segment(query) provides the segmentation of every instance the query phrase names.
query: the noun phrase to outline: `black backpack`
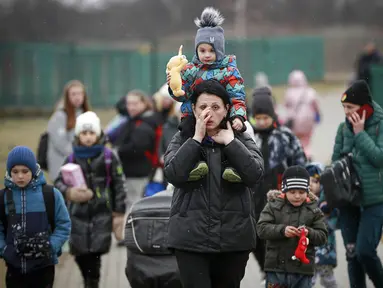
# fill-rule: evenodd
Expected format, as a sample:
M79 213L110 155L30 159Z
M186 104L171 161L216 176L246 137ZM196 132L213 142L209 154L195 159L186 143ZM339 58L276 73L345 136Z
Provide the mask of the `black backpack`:
M47 215L49 226L50 224L50 235L55 229L55 207L54 186L45 184L42 187L43 196ZM7 188L0 190L0 221L2 222L4 229L4 233L6 236L8 224L8 218L5 212L5 200L4 194L6 194L7 203L9 215L11 209L13 204L13 208L14 210L14 205L12 191Z
M45 132L41 134L39 141L37 152L37 161L39 164L41 169L46 170L48 169L47 157L48 149L48 139L49 137L47 132Z
M352 155L348 155L335 162L329 167L322 172L320 177L320 181L323 186L325 197L329 207L334 208L338 208L346 206L359 206L361 198L360 191L361 188L357 173L354 168L352 162Z

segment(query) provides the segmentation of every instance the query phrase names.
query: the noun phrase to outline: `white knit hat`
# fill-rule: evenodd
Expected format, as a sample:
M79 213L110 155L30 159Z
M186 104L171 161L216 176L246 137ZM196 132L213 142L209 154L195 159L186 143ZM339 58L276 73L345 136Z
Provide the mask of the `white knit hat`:
M75 131L75 135L78 136L81 132L86 131L91 131L95 132L96 135L99 136L101 135L101 125L99 117L95 113L91 111L88 111L78 116L76 120Z

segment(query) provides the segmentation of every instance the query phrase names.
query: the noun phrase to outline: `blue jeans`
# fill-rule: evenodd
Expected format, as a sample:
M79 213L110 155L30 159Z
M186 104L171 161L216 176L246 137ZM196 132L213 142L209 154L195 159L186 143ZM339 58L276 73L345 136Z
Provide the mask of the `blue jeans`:
M340 209L339 222L346 252L346 258L348 262L348 270L350 285L351 288L366 288L366 280L365 275L367 274L373 283L375 287L383 287L383 269L381 261L377 254L377 248L382 235L383 217L383 204L379 204L363 208L357 207L345 207Z
M266 288L272 287L279 288L311 288L312 286L312 276L302 275L303 274L289 273L283 273L267 272L266 275Z

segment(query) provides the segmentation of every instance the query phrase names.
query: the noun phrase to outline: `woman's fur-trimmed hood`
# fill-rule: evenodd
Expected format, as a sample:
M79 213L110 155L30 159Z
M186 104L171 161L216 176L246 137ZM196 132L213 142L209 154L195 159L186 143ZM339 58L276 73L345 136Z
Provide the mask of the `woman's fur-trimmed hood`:
M280 192L282 191L276 190L270 190L267 194L267 198L268 202L274 200L279 200L279 199L284 201L285 197L285 193ZM307 197L306 202L314 202L318 201L318 197L316 195L311 192L309 192Z

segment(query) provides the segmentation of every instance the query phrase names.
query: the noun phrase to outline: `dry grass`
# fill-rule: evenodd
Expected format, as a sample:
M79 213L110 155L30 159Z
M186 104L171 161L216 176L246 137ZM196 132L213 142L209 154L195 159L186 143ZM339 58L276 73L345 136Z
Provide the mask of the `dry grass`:
M21 117L17 118L3 118L0 128L0 175L4 175L5 171L6 161L8 152L14 147L18 145L24 145L30 147L33 151L37 151L37 148L40 135L46 128L49 117ZM107 110L94 110L99 116L104 127L114 116L115 112L112 108Z

